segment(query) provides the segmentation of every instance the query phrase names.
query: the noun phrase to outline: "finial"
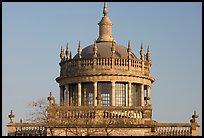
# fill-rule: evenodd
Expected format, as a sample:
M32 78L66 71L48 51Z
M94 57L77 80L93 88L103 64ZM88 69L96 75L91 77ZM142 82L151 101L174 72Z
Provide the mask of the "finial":
M148 44L147 52L150 52L150 49Z
M13 123L13 120L15 116L12 111L12 109L10 113L8 116L10 120L10 123Z
M60 56L61 60L64 60L65 56L64 55L64 49L61 45L61 51Z
M98 43L101 42L112 42L113 38L112 37L112 23L108 16L107 17L108 11L107 1L106 3L105 1L103 9L103 13L104 15L99 23L98 22L99 28L99 37L98 37L96 42Z
M149 63L150 62L151 65L151 57L149 45L148 46L146 55L146 59Z
M197 123L198 114L197 116L196 111L197 110L194 110L194 114L192 115L192 119L189 121L192 123Z
M105 16L109 13L108 12L107 2L104 2L104 6L103 11L104 16Z
M143 44L141 42L141 51L143 48Z
M114 56L115 52L115 44L113 40L112 42L112 48L111 46L112 58Z
M93 50L94 54L94 58L98 57L97 56L97 52L96 39L94 42Z
M142 42L141 44L140 57L140 59L144 60L144 52Z
M131 44L129 39L128 44L128 52L131 52Z
M66 54L66 59L69 60L69 49L68 42L67 42L65 54Z
M55 97L53 95L52 97L52 92L50 90L50 96L47 98L51 106L52 105L56 105Z
M79 39L78 48L78 58L81 58L82 57L81 54L82 51L80 41Z
M130 48L130 39L128 42L128 48Z
M131 50L132 52L131 48L130 39L128 42L128 46L127 50L128 54L128 58L130 58Z

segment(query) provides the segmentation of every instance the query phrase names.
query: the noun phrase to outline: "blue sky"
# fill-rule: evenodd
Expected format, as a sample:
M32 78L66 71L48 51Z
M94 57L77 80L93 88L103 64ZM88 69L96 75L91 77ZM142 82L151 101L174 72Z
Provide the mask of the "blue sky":
M29 109L28 105L31 101L47 97L51 91L59 103L59 87L55 80L59 75L60 49L62 45L65 48L67 41L72 52L72 56L76 55L78 42L80 39L82 48L84 48L92 43L98 36L98 23L101 19L103 15L102 11L103 7L103 2L92 2L76 3L72 2L62 3L3 3L2 10L2 108L2 134L7 136L7 131L6 124L9 122L8 115L12 109L15 115L15 122L19 122L20 119L25 119L29 113ZM159 122L179 122L188 123L195 109L199 116L198 120L202 129L202 51L202 3L185 2L179 3L164 3L156 2L152 3L132 2L108 2L109 16L113 24L113 38L120 44L126 46L130 39L133 52L139 57L140 43L142 42L146 52L147 46L150 46L152 62L151 73L155 79L151 91L151 97L153 108L153 118Z

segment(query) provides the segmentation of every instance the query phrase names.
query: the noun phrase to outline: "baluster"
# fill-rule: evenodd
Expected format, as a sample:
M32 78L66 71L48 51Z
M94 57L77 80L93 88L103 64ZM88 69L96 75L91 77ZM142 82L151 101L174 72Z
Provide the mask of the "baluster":
M188 127L187 132L187 136L190 136L190 131Z
M164 136L164 131L162 127L161 126L161 130L160 135L163 136Z
M184 136L187 136L187 128L185 128L184 131Z
M167 131L167 136L171 136L171 128L168 128Z
M181 130L181 136L184 136L184 131L182 127Z
M181 136L180 133L180 129L178 129L178 131L177 136Z
M173 134L173 136L177 136L177 129L178 128L174 127Z

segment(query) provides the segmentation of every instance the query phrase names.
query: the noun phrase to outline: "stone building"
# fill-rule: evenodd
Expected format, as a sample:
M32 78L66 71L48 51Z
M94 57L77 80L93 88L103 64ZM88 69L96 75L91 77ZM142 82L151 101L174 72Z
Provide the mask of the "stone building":
M167 135L172 136L180 135L184 136L199 135L199 126L197 122L198 114L197 116L195 111L190 123L159 123L152 119L151 89L154 79L151 75L150 71L151 67L151 56L149 46L146 53L141 43L140 57L136 57L132 50L130 40L128 43L127 48L124 46L119 44L113 39L112 32L112 23L108 15L108 10L107 3L104 3L103 16L99 24L99 36L92 44L82 49L80 40L78 44L78 52L72 59L68 44L67 43L66 49L61 48L60 59L60 76L56 80L60 88L60 106L56 103L54 98L51 93L48 98L49 102L47 113L47 119L45 122L37 123L14 123L13 120L14 116L12 112L9 116L11 122L7 125L8 129L8 135L83 135L92 136L99 135L136 136L140 135L145 136Z

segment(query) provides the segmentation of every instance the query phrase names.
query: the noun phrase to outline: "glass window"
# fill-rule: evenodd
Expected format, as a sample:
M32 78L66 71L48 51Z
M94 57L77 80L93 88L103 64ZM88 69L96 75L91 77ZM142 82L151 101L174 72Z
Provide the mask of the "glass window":
M139 91L140 93L140 88L139 84L134 83L136 84L134 84L133 82L131 91L132 95L132 100L131 98L132 102L132 105L135 106L139 106L139 101L140 103L139 98L140 100L139 96L140 98Z
M128 101L127 97L128 99L128 84L126 83L117 83L119 82L115 83L115 105L118 106L126 106Z
M82 105L94 105L94 90L93 83L91 82L89 83L82 83L82 87L81 100Z
M111 97L110 99L111 91L111 82L99 82L98 85L98 95L100 96L101 100L101 105L104 106L110 106L110 101Z
M70 105L77 105L78 91L78 85L76 84L71 84L69 85L69 89L70 95L69 93L70 99Z

